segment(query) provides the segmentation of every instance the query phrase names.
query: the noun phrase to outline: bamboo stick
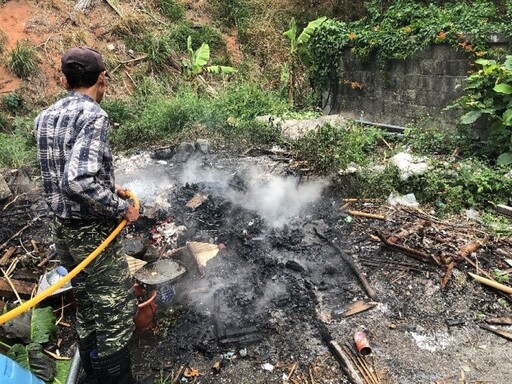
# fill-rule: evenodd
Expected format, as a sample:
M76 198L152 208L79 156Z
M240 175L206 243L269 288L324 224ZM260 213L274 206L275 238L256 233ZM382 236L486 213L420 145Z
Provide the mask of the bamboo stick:
M509 287L492 280L488 279L472 273L468 272L469 275L479 282L483 284L499 290L508 294L512 294L512 287Z

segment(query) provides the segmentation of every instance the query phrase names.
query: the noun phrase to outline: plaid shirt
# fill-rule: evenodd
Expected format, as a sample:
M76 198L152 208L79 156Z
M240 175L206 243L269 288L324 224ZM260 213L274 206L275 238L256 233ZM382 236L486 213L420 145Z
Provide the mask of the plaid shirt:
M108 131L110 124L107 113L91 98L79 92L71 92L68 96L58 101L39 114L35 120L35 130L45 198L47 203L56 216L65 219L88 219L121 218L128 208L128 203L115 194L112 153L108 141Z

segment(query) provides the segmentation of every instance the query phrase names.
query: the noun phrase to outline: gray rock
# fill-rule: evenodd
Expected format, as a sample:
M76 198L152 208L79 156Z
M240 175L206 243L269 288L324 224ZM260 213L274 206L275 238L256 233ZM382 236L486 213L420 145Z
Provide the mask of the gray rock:
M201 152L203 154L208 154L210 151L210 144L209 140L205 139L197 139L195 143L195 147L197 151Z
M0 201L6 199L11 196L12 196L12 193L8 185L3 176L0 175Z

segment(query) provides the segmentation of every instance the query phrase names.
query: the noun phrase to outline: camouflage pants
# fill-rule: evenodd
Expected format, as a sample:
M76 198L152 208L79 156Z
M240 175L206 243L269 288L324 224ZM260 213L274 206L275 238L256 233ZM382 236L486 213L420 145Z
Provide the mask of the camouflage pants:
M102 357L108 356L127 345L134 331L134 323L133 319L137 310L137 306L127 262L122 251L119 241L115 240L72 280L75 297L77 301L76 328L79 338L82 339L96 331L98 355ZM118 223L113 222L94 220L68 220L54 219L54 239L57 253L63 266L70 270L74 268L101 244L108 236Z

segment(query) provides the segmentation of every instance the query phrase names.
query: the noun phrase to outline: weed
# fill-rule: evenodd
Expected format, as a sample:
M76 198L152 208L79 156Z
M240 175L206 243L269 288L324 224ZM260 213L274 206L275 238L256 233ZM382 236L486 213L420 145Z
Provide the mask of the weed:
M113 33L121 37L140 37L147 31L147 27L148 21L146 17L140 13L128 13L115 24L112 29Z
M167 34L162 34L153 32L144 35L137 48L137 50L141 50L147 55L147 59L152 69L159 71L165 69L169 64L169 59L173 51L173 45Z
M293 148L299 153L300 158L307 160L310 165L321 173L335 172L344 168L353 163L361 165L370 163L379 140L382 136L381 130L371 127L367 128L354 124L350 124L342 126L333 126L329 124L325 124L317 130L312 131L292 144Z
M8 60L7 64L9 69L17 76L21 78L26 78L35 73L38 67L37 60L37 54L35 50L31 44L28 40L18 40L15 46L8 54Z
M23 137L15 134L0 133L0 148L3 148L0 152L0 165L4 167L13 168L19 168L36 164L35 163L36 157L35 147L31 147Z
M247 0L214 0L210 2L210 8L215 18L221 21L226 27L235 27L244 30L247 26L248 20L252 13L252 11Z
M185 13L184 8L182 4L175 0L158 0L157 4L161 11L161 13L174 22L180 21L184 19Z
M2 107L8 112L15 114L18 112L20 112L23 105L23 102L22 97L20 93L16 91L13 91L8 94L2 98L1 103Z
M505 271L497 269L493 269L491 272L492 277L499 283L506 283L510 281L510 277L507 271Z
M6 47L8 40L8 38L4 31L0 30L0 54L3 53Z
M415 153L421 154L440 155L452 155L455 151L459 152L466 152L470 145L470 139L468 133L461 130L454 129L442 128L436 125L432 125L430 121L425 121L405 131L404 143Z
M0 111L0 132L4 132L4 133L8 132L11 126L11 124L7 115L7 114L2 111Z

